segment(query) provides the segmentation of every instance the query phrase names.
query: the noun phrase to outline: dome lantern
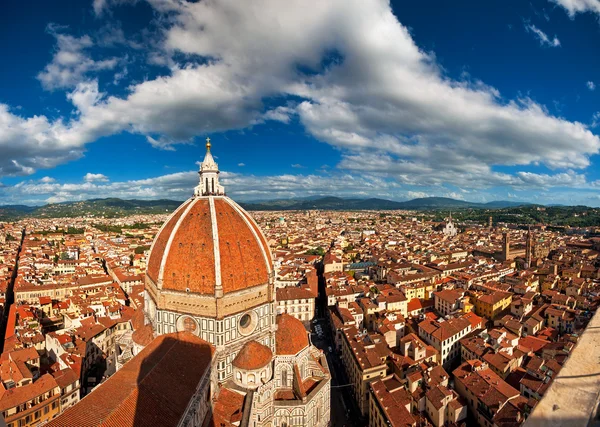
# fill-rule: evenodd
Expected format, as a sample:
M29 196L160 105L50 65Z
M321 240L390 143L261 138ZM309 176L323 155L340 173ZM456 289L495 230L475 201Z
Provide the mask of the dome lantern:
M200 196L225 195L224 187L219 182L219 171L218 166L211 153L211 149L212 145L209 136L206 139L206 154L204 159L200 166L199 175L199 184L195 187L194 194L196 197Z

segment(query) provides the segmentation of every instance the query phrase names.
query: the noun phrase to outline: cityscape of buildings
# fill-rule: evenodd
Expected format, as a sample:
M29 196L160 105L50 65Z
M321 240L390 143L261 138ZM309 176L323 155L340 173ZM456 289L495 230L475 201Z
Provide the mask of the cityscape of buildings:
M54 219L26 219L0 225L0 294L2 304L0 413L8 427L53 426L327 426L452 426L513 427L558 416L562 422L574 415L567 405L547 403L562 372L580 368L576 353L595 339L588 330L600 300L600 238L591 236L598 230L555 231L543 224L526 227L494 222L492 215L486 224L456 224L451 215L440 223L409 211L325 211L247 212L226 196L209 142L194 195L171 214L106 219L100 216Z

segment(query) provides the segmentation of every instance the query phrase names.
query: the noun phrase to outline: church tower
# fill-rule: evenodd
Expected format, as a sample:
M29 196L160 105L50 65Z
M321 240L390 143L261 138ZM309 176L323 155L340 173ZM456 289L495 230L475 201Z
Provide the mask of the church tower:
M503 234L503 238L502 255L504 261L506 261L510 259L510 240L508 232L504 232Z
M533 238L530 227L528 229L526 241L526 263L525 267L530 269L532 261L533 243Z

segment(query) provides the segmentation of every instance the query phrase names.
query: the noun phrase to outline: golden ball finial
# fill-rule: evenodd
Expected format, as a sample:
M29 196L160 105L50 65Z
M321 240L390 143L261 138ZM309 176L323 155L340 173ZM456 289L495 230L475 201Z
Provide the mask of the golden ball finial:
M206 145L207 151L210 151L211 148L211 144L210 139L208 136L206 139Z

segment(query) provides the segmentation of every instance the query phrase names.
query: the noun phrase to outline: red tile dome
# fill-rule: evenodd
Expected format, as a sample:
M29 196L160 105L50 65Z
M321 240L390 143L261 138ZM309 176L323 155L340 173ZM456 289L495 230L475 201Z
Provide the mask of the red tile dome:
M285 313L277 316L276 347L276 354L281 355L295 355L309 345L308 332L301 321L290 315Z
M235 368L246 370L257 370L263 368L272 361L273 355L269 348L255 341L248 341L242 348L233 361L232 364Z
M155 238L147 264L147 275L159 289L193 293L205 295L214 295L216 289L222 289L223 294L229 293L268 283L272 274L272 259L266 239L253 219L234 201L223 195L197 195L181 205L165 223Z

